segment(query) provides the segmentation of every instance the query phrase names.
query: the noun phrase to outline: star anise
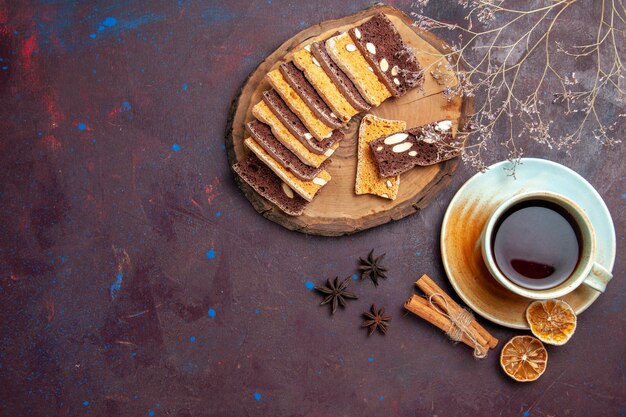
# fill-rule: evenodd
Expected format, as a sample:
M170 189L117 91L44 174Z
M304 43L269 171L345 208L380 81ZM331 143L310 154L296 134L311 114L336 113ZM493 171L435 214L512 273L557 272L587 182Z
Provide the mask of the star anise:
M366 318L363 322L362 327L369 327L369 331L368 336L372 334L378 329L382 334L386 334L388 323L392 318L391 316L385 314L384 307L377 310L375 305L372 305L370 311L362 314Z
M387 278L386 275L387 269L381 266L381 262L386 254L383 254L377 257L374 257L372 248L366 259L360 258L361 264L359 268L361 272L361 279L370 278L377 287L378 283L378 278Z
M331 313L334 314L338 305L345 307L345 299L355 299L359 298L355 294L345 291L350 284L350 276L341 282L337 276L333 281L332 282L329 278L325 286L315 286L315 290L325 295L324 299L320 305L331 303L332 306Z

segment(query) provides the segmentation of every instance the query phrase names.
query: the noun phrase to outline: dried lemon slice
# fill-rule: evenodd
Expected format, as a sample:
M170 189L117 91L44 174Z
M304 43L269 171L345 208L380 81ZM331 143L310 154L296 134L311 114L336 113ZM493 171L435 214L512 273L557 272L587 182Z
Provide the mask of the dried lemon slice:
M548 344L557 345L562 345L566 343L575 332L577 321L576 315L570 305L564 301L553 299L552 300L538 301L532 302L528 307L526 311L526 318L530 326L531 332L542 341Z
M507 342L502 349L500 357L500 363L504 371L512 378L520 382L527 382L536 380L542 375L546 368L547 364L548 354L544 346L541 341L531 336L516 336Z

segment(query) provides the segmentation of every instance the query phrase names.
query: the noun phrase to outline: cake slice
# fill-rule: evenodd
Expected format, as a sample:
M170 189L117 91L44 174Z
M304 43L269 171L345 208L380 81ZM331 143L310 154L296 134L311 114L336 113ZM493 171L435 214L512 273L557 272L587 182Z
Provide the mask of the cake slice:
M400 177L396 176L388 178L380 178L378 171L378 167L373 159L369 143L378 138L388 136L394 133L400 132L406 130L406 122L402 121L388 120L371 115L367 115L363 117L360 125L358 135L358 148L357 169L355 187L355 191L357 195L366 194L372 194L393 200L397 197L400 181Z
M335 143L322 154L313 153L295 137L289 131L277 118L263 100L254 106L252 110L253 115L260 121L270 126L273 134L280 142L292 152L304 163L310 166L318 168L326 159L332 155L339 145L339 143Z
M307 79L331 109L333 113L337 115L343 123L347 123L355 115L359 113L359 110L355 109L338 89L322 67L320 62L311 54L311 46L308 44L305 48L297 52L293 56L293 62L304 74Z
M276 69L267 73L267 79L275 90L281 97L292 111L296 114L309 131L316 139L321 140L329 138L332 134L333 129L322 122L289 84L285 79L280 70Z
M343 132L339 130L334 130L332 134L329 138L319 141L311 135L295 113L293 113L278 94L272 89L266 91L262 93L263 100L283 126L306 147L312 152L318 154L324 154L327 152L333 153L331 148L338 142L342 140L344 136ZM280 128L272 125L272 130L283 130Z
M385 100L391 96L390 91L380 82L373 69L365 59L352 40L348 33L344 33L330 38L326 42L326 50L332 59L351 80L365 99L373 106L378 106Z
M378 167L380 176L387 177L401 174L416 166L423 166L432 165L450 159L459 155L461 150L461 144L454 142L451 120L443 120L377 139L370 143L373 157Z
M423 77L421 68L412 49L405 44L393 23L383 13L379 13L359 26L351 29L348 32L352 40L363 56L391 93L397 97L401 96L410 89L423 84Z
M330 159L325 160L317 169L305 164L301 161L272 134L271 129L268 125L262 123L257 120L254 120L245 125L254 140L259 145L284 167L288 169L299 178L305 181L312 180L331 163Z
M289 84L322 122L333 129L337 129L342 127L343 123L324 101L307 79L302 71L297 68L293 62L287 62L280 65L280 70L284 78Z
M302 214L308 203L305 199L296 194L267 166L258 159L255 154L251 153L248 157L234 164L232 168L239 176L242 180L252 187L260 195L276 205L280 210L291 216L298 216Z
M298 194L307 201L311 201L319 191L331 178L327 171L321 171L312 181L303 181L290 172L277 161L251 138L247 138L244 142L247 147L264 163L283 181Z
M325 41L321 41L311 44L311 52L336 87L353 107L360 112L365 112L370 110L371 106L361 95L358 90L349 78L337 65L326 51Z

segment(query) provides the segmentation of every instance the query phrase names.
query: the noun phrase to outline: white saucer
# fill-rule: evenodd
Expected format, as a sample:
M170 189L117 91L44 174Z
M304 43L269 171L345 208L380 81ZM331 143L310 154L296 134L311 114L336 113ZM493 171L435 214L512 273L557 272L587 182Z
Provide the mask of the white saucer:
M444 218L441 233L441 248L443 264L451 284L459 296L473 311L487 319L504 326L521 329L529 328L523 315L530 300L510 292L495 281L485 267L478 244L480 233L490 213L501 202L519 193L544 190L559 193L571 199L584 209L593 224L597 238L597 248L596 261L610 271L614 265L616 250L615 230L608 208L596 190L581 176L565 166L544 159L523 158L516 169L516 178L511 177L506 169L512 166L511 162L505 161L492 165L487 172L474 175L462 186L451 201ZM579 314L589 307L601 294L583 285L563 298Z

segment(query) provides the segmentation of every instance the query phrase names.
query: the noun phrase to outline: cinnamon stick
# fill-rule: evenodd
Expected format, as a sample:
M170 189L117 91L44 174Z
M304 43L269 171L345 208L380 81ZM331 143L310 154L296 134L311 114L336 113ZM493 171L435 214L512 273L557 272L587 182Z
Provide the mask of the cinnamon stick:
M435 294L439 295L445 299L450 315L456 315L463 309L459 305L440 288L428 275L424 274L421 278L416 281L416 285L429 297ZM498 339L494 337L479 324L476 320L472 320L469 326L470 330L475 337L479 344L491 348L495 348L498 343ZM437 299L432 299L434 303Z
M451 321L446 317L434 309L427 300L417 295L413 295L404 304L405 309L417 315L447 333L448 333L452 326ZM461 339L461 341L470 347L475 349L475 344L464 334Z

